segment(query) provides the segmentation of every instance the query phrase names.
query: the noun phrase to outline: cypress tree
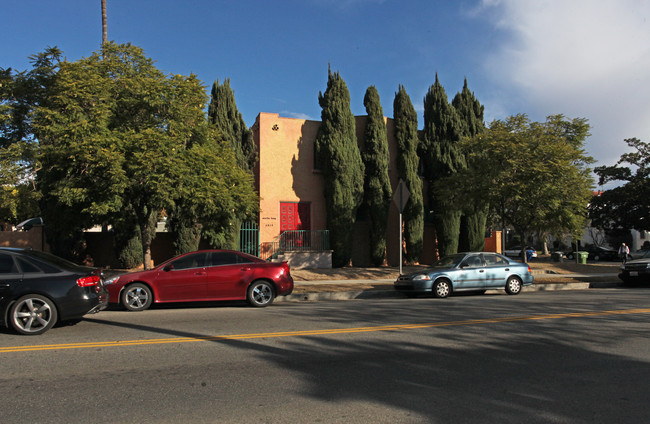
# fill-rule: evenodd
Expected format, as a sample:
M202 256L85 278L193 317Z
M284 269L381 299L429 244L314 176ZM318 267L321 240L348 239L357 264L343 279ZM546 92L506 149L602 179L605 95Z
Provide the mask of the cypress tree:
M234 152L237 165L251 174L257 161L257 154L253 138L252 132L246 125L241 114L237 108L234 93L230 86L230 81L227 77L221 86L218 80L212 86L210 102L208 108L208 121L216 127L220 132L224 141L229 144ZM234 249L239 249L239 240L241 221L236 219L231 222L232 231L228 240L217 244L213 243L214 247L224 247ZM177 234L181 236L192 237L195 231L191 228L179 228Z
M365 138L362 156L365 167L364 196L364 204L368 211L370 222L370 241L371 259L376 266L384 265L386 254L386 234L388 215L392 192L388 171L389 165L389 153L385 121L378 91L373 85L367 89L364 99L364 104L368 116L364 134Z
M319 92L319 103L322 108L321 118L322 122L318 130L315 142L315 155L317 164L323 172L324 180L324 192L327 215L327 225L330 232L330 240L333 251L332 262L335 267L348 266L351 262L354 224L357 210L363 200L363 183L364 167L356 138L355 123L350 107L350 97L348 89L338 72L334 73L329 68L327 88L324 94Z
M425 163L425 177L428 182L428 189L429 203L434 212L433 216L438 244L438 249L441 256L452 254L458 251L461 211L453 208L445 203L445 199L435 193L434 185L437 180L449 176L465 167L465 160L456 145L461 135L461 128L459 116L453 106L449 104L445 90L440 83L436 74L435 83L429 89L424 99L424 127L422 151Z
M480 251L484 249L485 239L485 230L488 213L488 205L470 202L465 209L461 218L459 241L459 250L464 251ZM461 124L461 135L467 138L471 138L481 133L485 130L484 120L484 108L468 88L467 79L465 79L463 88L461 92L457 93L452 102L452 104L460 116Z
M418 175L419 159L417 152L419 142L417 128L417 115L410 98L401 84L395 97L393 106L394 114L395 136L398 148L397 163L398 177L405 182L406 186L410 193L410 197L403 212L404 226L404 236L406 244L405 258L408 263L418 263L423 246L423 235L424 225L423 210L422 181Z
M239 166L251 172L257 160L257 154L253 138L252 132L246 125L241 114L238 110L235 100L234 92L230 86L230 81L227 77L222 85L220 85L218 79L213 85L211 92L211 97L208 109L208 116L209 122L215 125L220 131L225 141L229 142L235 154Z

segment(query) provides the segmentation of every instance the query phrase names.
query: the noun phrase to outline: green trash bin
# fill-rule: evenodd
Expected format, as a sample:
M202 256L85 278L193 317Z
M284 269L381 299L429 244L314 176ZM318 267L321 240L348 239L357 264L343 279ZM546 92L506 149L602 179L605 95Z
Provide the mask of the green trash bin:
M580 251L582 252L577 252L578 256L578 263L583 264L587 264L588 252Z

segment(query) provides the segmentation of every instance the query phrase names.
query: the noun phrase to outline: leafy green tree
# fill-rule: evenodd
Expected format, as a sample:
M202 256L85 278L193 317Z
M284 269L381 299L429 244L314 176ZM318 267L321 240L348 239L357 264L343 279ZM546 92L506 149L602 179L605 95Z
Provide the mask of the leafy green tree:
M368 116L364 134L365 138L362 156L365 167L364 198L364 205L368 212L370 220L370 244L372 261L377 266L384 264L386 256L386 232L388 221L388 215L392 193L388 170L390 160L385 122L378 92L374 86L370 86L367 90L364 99L364 103Z
M38 203L41 195L35 186L35 174L38 167L38 143L34 138L30 112L48 97L48 91L61 59L61 52L55 47L29 58L33 68L29 71L16 72L11 69L0 69L0 221L15 222L41 215Z
M208 100L203 85L193 76L165 76L137 46L106 43L100 52L75 62L62 62L46 104L37 107L34 125L40 145L42 165L37 181L52 222L56 222L62 237L96 224L124 223L124 227L133 222L142 247L142 259L147 269L151 262L151 242L155 236L156 219L163 209L171 208L178 202L192 202L191 187L209 182L229 171L200 165L192 168L186 166L187 153L194 145L216 145L214 139L204 140L208 131L204 109ZM206 148L201 152L206 156L204 163L221 163L221 154L235 166L234 155L227 156L228 149ZM249 210L249 204L237 204L238 213ZM202 192L223 188L208 186L197 188ZM237 186L251 196L255 196L251 188ZM128 246L132 237L124 237Z
M417 115L410 99L404 87L400 85L395 97L393 106L394 114L395 136L398 148L397 161L397 169L399 178L403 180L410 194L409 200L405 206L403 214L404 220L404 237L406 246L405 258L408 263L418 263L423 246L424 216L422 186L422 181L418 174L419 160L417 151L419 143L417 125Z
M485 231L488 212L488 205L482 204L468 203L463 208L460 224L459 239L459 251L480 251L484 250L485 240ZM459 116L461 125L461 136L467 138L473 137L485 130L485 126L483 120L484 112L484 108L468 88L467 79L465 79L462 91L456 95L452 101L452 104Z
M581 234L587 223L587 206L591 198L593 182L588 166L594 160L586 155L583 144L588 134L589 126L586 120L579 118L568 120L562 115L549 116L544 123L531 122L527 115L515 115L503 121L494 121L487 130L471 139L461 141L460 146L469 163L468 167L436 183L437 190L451 202L459 207L464 203L489 204L491 212L501 221L502 228L511 227L525 240L527 235L574 235Z
M253 175L245 169L237 165L234 153L229 143L223 141L221 135L213 126L209 125L202 130L206 133L198 138L201 142L193 143L183 153L181 172L192 175L195 180L186 182L180 186L168 221L175 232L186 232L176 239L175 246L178 253L197 250L201 239L206 239L213 247L232 247L234 237L238 235L240 222L251 219L258 212L259 198L253 188ZM196 174L192 169L208 169L212 171Z
M621 155L619 161L613 166L603 166L595 168L595 172L599 177L599 184L603 185L610 182L620 182L618 186L604 191L592 199L589 210L592 226L611 232L633 229L641 231L650 231L650 145L636 138L631 138L624 141L632 151Z
M461 124L459 116L453 106L449 104L445 90L440 83L436 74L435 84L431 86L424 99L424 125L422 149L422 154L424 162L424 173L429 185L429 204L432 208L439 252L441 256L456 253L458 249L461 215L462 208L457 207L450 203L436 191L436 181L449 176L463 169L466 165L465 158L458 148L457 144L461 137Z
M355 121L350 108L350 96L347 86L338 72L334 73L329 68L327 88L324 94L319 92L319 103L322 108L321 121L315 141L315 153L316 161L324 176L324 191L327 215L327 225L330 232L330 240L333 251L332 262L335 267L347 266L351 263L353 244L353 231L357 210L363 198L364 167L356 138Z

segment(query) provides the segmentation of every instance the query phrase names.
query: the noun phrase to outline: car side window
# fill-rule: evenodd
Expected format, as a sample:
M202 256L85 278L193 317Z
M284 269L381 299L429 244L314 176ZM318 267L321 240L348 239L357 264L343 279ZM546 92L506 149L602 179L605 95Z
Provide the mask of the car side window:
M492 254L488 254L483 256L487 266L504 266L508 264L508 262L503 258L497 255Z
M189 255L181 258L173 262L173 270L179 270L196 268L200 268L205 266L205 259L206 255L203 251L202 253L198 253Z
M5 254L0 254L0 274L18 274L18 269L16 265L12 256Z
M461 267L470 268L480 267L483 266L483 262L479 256L477 255L472 255L465 259L461 265Z
M237 264L239 256L232 252L212 252L211 266L215 266L228 265Z
M16 258L22 272L25 273L43 273L43 271L34 264L23 258L19 257Z

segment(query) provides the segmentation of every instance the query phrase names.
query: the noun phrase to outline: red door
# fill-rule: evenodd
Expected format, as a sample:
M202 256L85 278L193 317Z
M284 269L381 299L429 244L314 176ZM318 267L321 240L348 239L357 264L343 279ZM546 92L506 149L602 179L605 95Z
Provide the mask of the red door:
M304 247L308 242L308 232L311 228L310 209L310 203L302 202L280 202L280 233L296 231L306 231L304 232L287 233L282 239L283 247Z
M280 202L280 232L299 230L310 230L310 203L300 202Z

